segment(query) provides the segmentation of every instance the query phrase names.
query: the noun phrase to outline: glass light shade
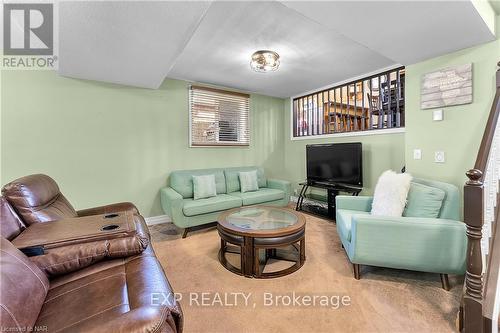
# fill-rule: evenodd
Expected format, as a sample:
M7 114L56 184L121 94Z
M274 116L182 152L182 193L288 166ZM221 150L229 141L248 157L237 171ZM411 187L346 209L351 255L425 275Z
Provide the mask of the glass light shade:
M250 65L253 70L257 72L267 72L276 71L280 64L279 56L276 52L267 50L261 50L256 52L252 55Z

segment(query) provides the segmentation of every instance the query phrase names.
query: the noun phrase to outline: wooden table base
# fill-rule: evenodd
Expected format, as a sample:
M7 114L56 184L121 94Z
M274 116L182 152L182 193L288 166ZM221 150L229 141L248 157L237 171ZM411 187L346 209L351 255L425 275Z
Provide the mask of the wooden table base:
M284 276L293 273L303 266L305 259L305 234L303 230L295 235L289 235L285 237L279 237L273 238L271 242L268 239L263 242L271 244L259 244L259 238L256 242L254 237L246 236L241 239L228 239L225 231L219 229L219 233L221 237L221 246L218 257L221 264L231 272L251 278L272 278ZM270 272L264 272L265 267L269 259L280 260L294 262L294 265L282 270ZM226 257L226 253L240 254L240 268L236 267L229 262ZM287 246L291 246L291 251L287 251L282 248ZM261 261L261 250L265 250L265 255ZM231 246L227 244L233 244L236 246Z

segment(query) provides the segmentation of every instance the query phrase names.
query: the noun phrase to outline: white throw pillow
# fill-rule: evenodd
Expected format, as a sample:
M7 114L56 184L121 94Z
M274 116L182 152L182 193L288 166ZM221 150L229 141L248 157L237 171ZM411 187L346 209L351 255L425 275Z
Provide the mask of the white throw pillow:
M256 191L260 188L258 186L258 181L257 170L252 170L254 171L243 172L239 172L239 176L241 193L249 192L252 191Z
M193 199L195 200L213 197L217 195L216 190L216 183L214 174L209 174L211 175L192 176L193 182Z
M405 207L407 197L410 187L412 176L406 173L398 174L391 170L386 170L378 179L375 189L371 213L373 215L384 216L401 217Z

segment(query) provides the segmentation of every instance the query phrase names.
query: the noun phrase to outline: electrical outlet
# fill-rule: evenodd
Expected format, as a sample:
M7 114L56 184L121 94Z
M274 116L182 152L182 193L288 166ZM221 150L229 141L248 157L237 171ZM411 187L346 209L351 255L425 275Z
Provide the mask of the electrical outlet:
M441 109L437 109L439 110L434 110L433 113L433 121L442 121L443 119L443 110Z
M434 158L434 162L437 163L445 163L445 152L443 151L435 151Z
M413 152L413 159L418 160L422 159L422 153L421 149L414 149Z

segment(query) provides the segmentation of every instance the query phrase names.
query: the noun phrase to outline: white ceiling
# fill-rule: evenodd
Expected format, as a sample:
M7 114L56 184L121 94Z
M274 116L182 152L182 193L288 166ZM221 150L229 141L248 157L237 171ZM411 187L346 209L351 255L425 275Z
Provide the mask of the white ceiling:
M301 1L285 2L288 7L292 8L327 27L336 31L401 64L410 64L492 40L493 36L472 3L468 1L358 1L332 2L316 2L313 7L310 2Z
M85 1L59 3L59 74L70 77L95 80L148 88L158 88L195 30L200 20L210 4L209 2L173 2Z
M495 39L470 1L437 2L358 2L354 1L336 2L277 2L167 2L163 1L137 2L124 1L108 2L61 2L59 10L59 73L65 76L109 82L149 88L158 88L165 77L219 85L279 97L287 97L393 65L409 64ZM272 49L281 55L281 65L278 71L270 73L256 73L251 70L249 64L251 54L258 49Z
M170 77L210 83L285 97L318 87L333 82L394 64L391 60L347 38L333 30L326 28L277 2L268 2L256 4L247 2L219 2L213 3L197 30L180 56L169 74ZM251 70L249 64L252 53L260 49L270 49L275 51L281 56L281 63L278 71L271 73L258 73Z

